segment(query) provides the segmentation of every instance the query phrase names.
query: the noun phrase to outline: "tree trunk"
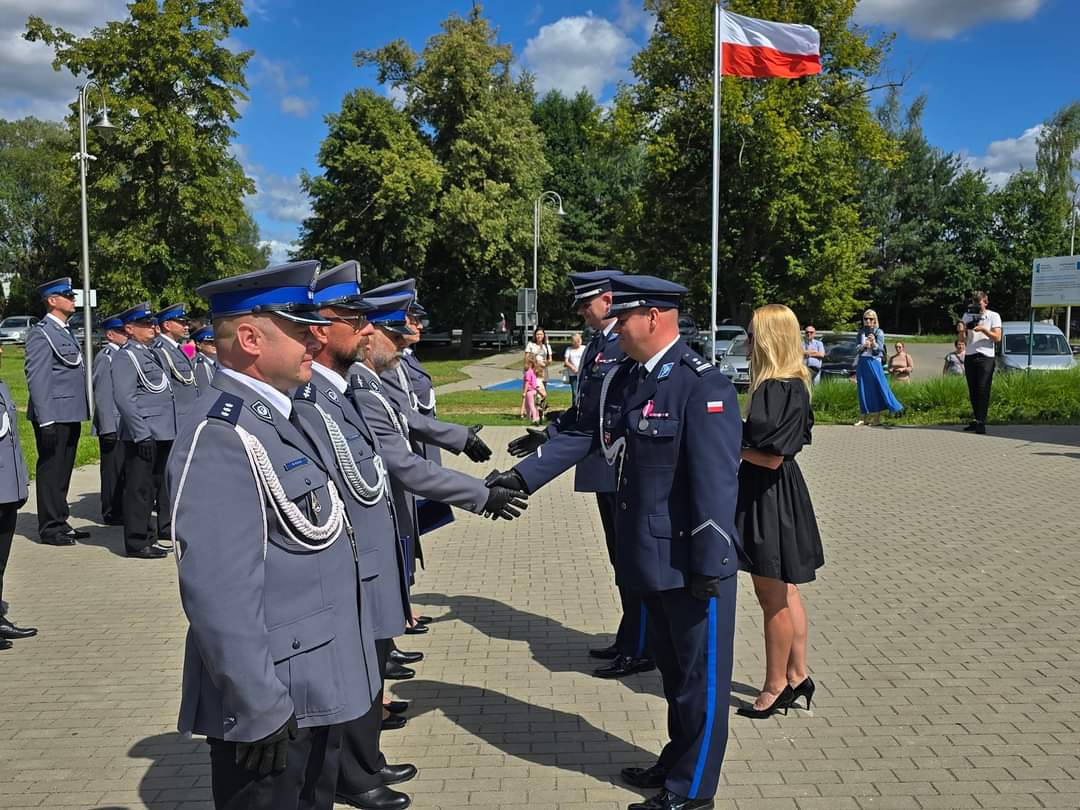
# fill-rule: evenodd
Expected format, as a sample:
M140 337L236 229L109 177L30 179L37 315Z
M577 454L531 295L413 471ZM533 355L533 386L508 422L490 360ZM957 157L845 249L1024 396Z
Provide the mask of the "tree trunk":
M471 320L467 320L462 327L462 331L461 342L459 348L459 357L463 359L470 357L472 352L473 336L473 324Z

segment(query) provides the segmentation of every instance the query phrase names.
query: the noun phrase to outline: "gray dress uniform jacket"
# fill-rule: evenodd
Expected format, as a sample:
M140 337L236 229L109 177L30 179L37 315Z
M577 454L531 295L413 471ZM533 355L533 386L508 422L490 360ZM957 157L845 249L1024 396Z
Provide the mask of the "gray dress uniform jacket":
M120 412L114 397L114 389L112 377L112 366L117 352L121 349L115 344L109 343L96 355L93 367L93 381L95 406L93 420L93 433L98 436L118 433L120 425Z
M169 384L167 372L159 365L156 351L136 341L132 340L114 354L112 366L112 377L115 401L121 414L119 438L124 441L139 442L148 440L169 441L175 438L177 430L177 422L172 388ZM157 390L163 383L165 388Z
M301 727L327 726L355 720L369 709L381 686L372 631L360 602L359 554L343 529L327 547L313 551L298 543L274 503L257 481L238 427L260 442L285 495L311 523L324 526L332 510L327 475L308 439L256 390L220 372L196 417L183 426L171 452L166 473L173 510L172 524L182 605L189 620L178 731L232 741L256 741L282 726L292 712Z
M209 392L210 387L217 369L215 360L202 352L197 352L195 359L196 380L199 388L200 396L202 396Z
M159 337L154 344L154 351L159 355L159 363L168 374L173 393L177 425L183 424L199 398L200 392L193 360L189 359L179 347L163 337Z
M409 612L408 575L393 505L390 480L384 482L384 495L377 504L366 505L350 495L323 419L315 406L321 408L338 426L363 480L373 485L378 479L374 461L381 448L379 441L346 395L339 392L330 379L313 366L312 380L294 393L294 404L303 432L316 448L324 467L332 471L339 490L346 499L347 513L355 534L362 575L363 603L371 618L376 639L386 639L403 634Z
M52 318L47 316L30 329L26 342L24 365L29 391L28 419L36 424L41 425L56 422L77 423L89 419L89 408L86 393L86 373L79 344L67 328L61 326Z
M431 377L411 349L407 349L403 352L400 366L406 375L410 388L410 400L413 408L425 416L437 419L435 394ZM427 458L441 464L441 452L437 446L415 440L414 445L418 451Z
M453 505L474 513L481 513L489 493L483 481L453 470L447 469L415 453L407 440L403 418L408 420L408 426L412 428L412 418L402 413L403 402L392 395L369 368L360 364L353 364L348 395L380 442L380 454L390 474L396 513L402 535L417 539L414 495Z
M398 368L388 369L377 378L383 383L382 391L388 396L408 422L410 437L414 444L432 444L458 454L463 450L468 439L468 429L464 426L438 420L422 413L413 406L411 389L402 386L403 379L398 373ZM362 364L354 364L349 371L373 377L375 373ZM407 386L408 374L401 368Z
M24 503L28 496L28 471L21 449L16 422L17 416L17 407L6 383L0 380L0 503Z

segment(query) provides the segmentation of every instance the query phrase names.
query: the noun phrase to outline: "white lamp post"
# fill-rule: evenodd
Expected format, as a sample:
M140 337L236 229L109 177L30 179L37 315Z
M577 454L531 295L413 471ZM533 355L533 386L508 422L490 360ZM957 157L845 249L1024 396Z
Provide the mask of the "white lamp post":
M101 107L88 124L104 132L109 132L115 128L109 119L103 91L98 83L90 79L79 90L79 152L72 158L79 161L80 167L82 264L84 331L84 350L88 406L92 418L94 406L92 374L92 325L91 292L89 270L89 257L86 178L88 162L97 158L87 152L87 129L88 123L86 114L87 98L91 87L96 88L101 99Z
M556 191L544 191L537 198L534 204L534 242L533 265L533 277L532 281L534 304L534 328L538 327L539 323L538 302L538 250L540 239L540 219L543 202L557 203L557 212L560 216L565 214L561 197Z

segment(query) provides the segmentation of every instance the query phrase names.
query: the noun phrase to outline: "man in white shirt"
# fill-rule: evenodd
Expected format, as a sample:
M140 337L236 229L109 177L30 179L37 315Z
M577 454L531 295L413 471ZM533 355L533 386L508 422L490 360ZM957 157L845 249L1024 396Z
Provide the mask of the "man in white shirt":
M970 305L962 320L966 334L966 346L964 362L965 373L973 412L973 420L964 430L982 435L986 433L986 422L990 399L992 380L995 364L995 347L1002 339L1002 322L999 314L988 309L988 295L982 291L973 291Z

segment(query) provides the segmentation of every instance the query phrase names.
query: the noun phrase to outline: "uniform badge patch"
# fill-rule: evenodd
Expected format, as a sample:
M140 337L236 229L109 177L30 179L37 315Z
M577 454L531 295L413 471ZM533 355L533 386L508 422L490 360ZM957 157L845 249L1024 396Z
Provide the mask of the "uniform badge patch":
M301 457L288 462L284 466L284 471L290 471L298 467L303 466L309 463L309 459L305 457Z
M369 389L375 392L379 392L380 388L378 383L374 381L370 381L368 384Z
M332 401L337 402L338 400L338 395L336 391L332 389L327 389L326 394Z
M250 408L256 416L266 422L273 423L273 418L269 406L260 400L257 400L250 405Z
M674 362L666 362L661 368L657 378L658 380L662 380L669 376L674 366Z
M707 413L724 413L724 405L723 401L707 401Z

